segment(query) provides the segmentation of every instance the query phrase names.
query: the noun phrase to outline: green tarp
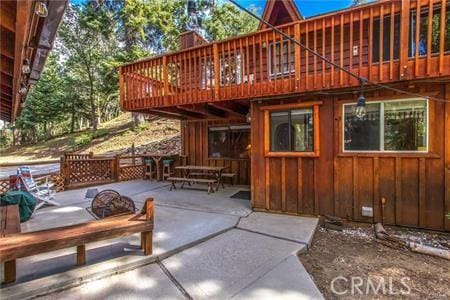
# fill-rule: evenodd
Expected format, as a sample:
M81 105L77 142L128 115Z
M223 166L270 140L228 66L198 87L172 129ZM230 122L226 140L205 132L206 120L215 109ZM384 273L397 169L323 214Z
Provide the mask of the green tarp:
M28 220L32 216L34 209L36 205L36 201L35 197L28 192L24 191L8 191L7 193L0 197L0 206L14 205L18 204L19 208L20 218L20 222L24 222Z

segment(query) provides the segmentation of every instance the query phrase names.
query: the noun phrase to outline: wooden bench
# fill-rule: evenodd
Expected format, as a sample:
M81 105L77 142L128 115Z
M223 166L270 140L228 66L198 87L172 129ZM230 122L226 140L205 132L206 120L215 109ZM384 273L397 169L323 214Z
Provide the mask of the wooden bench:
M208 186L208 194L213 193L214 193L214 184L217 183L217 180L213 179L193 178L181 177L168 177L167 180L171 181L171 185L170 190L175 189L176 191L176 187L175 182L182 182L181 188L183 188L183 187L186 182L190 184L191 183L206 183Z
M14 282L16 278L15 273L15 260L21 258L71 247L76 247L77 251L77 265L84 265L86 262L86 252L85 245L88 243L125 236L137 233L141 233L141 247L146 255L152 254L153 211L153 199L148 197L141 212L135 214L132 213L74 225L26 233L22 233L8 234L0 238L0 263L5 263L4 278L5 283Z
M214 174L206 172L192 172L188 175L195 177L200 177L198 176L205 177L214 177ZM231 185L234 185L234 177L236 177L236 174L234 173L222 173L221 176L223 178L229 178L231 182ZM224 182L223 181L221 182L223 189L224 187Z
M18 205L10 205L6 206L0 207L0 242L4 238L10 235L20 233L21 231L19 212ZM7 283L8 278L15 278L16 274L16 264L15 260L5 262L3 267L4 269L2 273L3 277L1 281Z

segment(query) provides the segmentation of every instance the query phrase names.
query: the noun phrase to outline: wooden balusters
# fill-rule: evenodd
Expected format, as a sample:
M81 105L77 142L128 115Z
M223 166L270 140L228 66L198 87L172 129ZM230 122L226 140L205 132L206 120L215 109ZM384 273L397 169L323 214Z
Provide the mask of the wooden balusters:
M426 71L426 75L430 75L431 71L431 63L432 43L432 33L433 27L432 29L433 21L433 0L429 0L428 14L427 35L427 50L426 48L427 54Z
M295 91L300 90L301 66L301 47L297 44L295 44ZM300 39L300 24L295 24L294 27L294 36L295 40L299 41Z
M326 20L324 17L322 20L322 56L326 57ZM321 86L323 89L326 85L326 65L325 60L322 60L322 67L321 65L322 71L322 82Z
M342 70L343 67L344 69L344 14L341 14L340 19L340 62L339 64L341 69L339 71L339 85L343 86L343 78L344 74Z
M331 60L334 64L335 60L335 18L333 15L331 18ZM335 69L334 65L331 65L331 86L334 86L334 75Z
M373 31L374 27L373 24L374 18L373 11L373 7L370 7L369 16L369 33L368 52L368 74L367 78L370 80L372 80L372 73L373 55L373 47L372 49L373 41Z
M340 87L356 88L359 82L338 68L329 65L323 60L273 30L266 29L251 34L211 44L200 46L122 66L119 70L120 77L119 82L121 107L125 110L141 110L152 107L204 103L210 101L248 99ZM448 10L448 0L422 0L414 1L382 1L378 3L372 3L360 8L280 26L279 29L340 66L369 80L381 82L449 75L446 33L447 22L445 16ZM414 66L410 74L406 73L408 65Z
M384 9L383 4L381 4L379 14L380 12L379 23L379 54L378 52L379 57L378 61L379 65L379 81L383 81L383 47L384 47L383 43L384 33L383 35L384 27Z
M352 67L353 69L353 40L354 34L353 30L354 20L353 10L350 14L349 19L350 17L349 24L349 38L348 49L349 63L348 70L351 72L353 72ZM347 76L347 83L351 83L353 79L348 73Z
M305 50L305 90L308 90L309 88L309 58L310 52ZM305 45L308 49L309 47L309 21L305 26L305 30L306 40Z
M394 44L395 24L395 1L391 2L390 11L390 35L389 39L390 43L389 64L389 80L393 80L393 72L394 52Z
M406 79L407 72L408 54L408 49L410 25L409 19L410 11L410 0L401 1L401 10L400 14L401 18L400 25L400 46L399 69L400 79Z
M444 70L444 58L445 44L446 24L446 14L447 16L446 9L446 0L441 0L441 5L440 24L439 49L439 74L442 75Z
M419 49L420 41L420 29L421 17L420 19L421 13L421 0L417 0L416 14L415 35L415 44L414 42L415 47L414 51L415 55L414 59L415 61L414 71L414 75L417 76L419 72L419 63L420 47Z

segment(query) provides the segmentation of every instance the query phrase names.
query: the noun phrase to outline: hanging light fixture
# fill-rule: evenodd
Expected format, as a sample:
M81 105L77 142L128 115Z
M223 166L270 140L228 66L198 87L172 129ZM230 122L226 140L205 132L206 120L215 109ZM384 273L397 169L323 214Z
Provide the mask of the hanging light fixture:
M366 109L364 93L364 87L365 81L362 79L360 79L360 95L358 98L355 111L355 115L356 117L361 119L365 117L366 113Z
M37 0L35 6L35 12L39 17L43 17L44 18L48 16L48 10L47 5L45 2L45 0Z
M30 63L29 59L25 59L22 67L22 73L25 74L29 74L31 71L30 67Z
M23 95L22 96L26 94L28 90L27 86L23 83L22 82L21 87L19 90L19 94Z

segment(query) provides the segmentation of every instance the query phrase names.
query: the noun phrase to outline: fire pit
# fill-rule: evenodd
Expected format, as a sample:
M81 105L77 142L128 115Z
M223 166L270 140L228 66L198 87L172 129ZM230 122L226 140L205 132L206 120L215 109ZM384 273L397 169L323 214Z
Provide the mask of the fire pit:
M126 213L135 212L135 203L128 197L122 196L117 192L113 190L104 190L96 195L91 204L91 211L96 217L100 219L108 217L122 214Z

